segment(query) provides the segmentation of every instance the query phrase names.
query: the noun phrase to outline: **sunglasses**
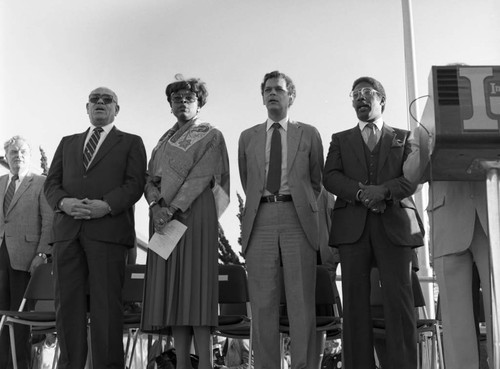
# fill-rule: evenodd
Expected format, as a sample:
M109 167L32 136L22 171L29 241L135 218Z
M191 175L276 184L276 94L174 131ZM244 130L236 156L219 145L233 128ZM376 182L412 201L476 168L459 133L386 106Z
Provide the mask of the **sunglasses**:
M113 96L105 94L101 95L95 94L89 96L89 102L90 102L95 104L99 102L99 100L102 100L103 103L107 105L112 103L116 101L115 100Z

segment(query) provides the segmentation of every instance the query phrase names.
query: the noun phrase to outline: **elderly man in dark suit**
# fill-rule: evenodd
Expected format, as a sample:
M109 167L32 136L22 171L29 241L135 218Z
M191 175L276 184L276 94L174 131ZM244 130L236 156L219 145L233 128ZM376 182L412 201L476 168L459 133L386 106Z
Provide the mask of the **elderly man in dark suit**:
M90 300L91 348L93 366L97 368L124 368L122 335L123 331L122 289L127 251L134 246L135 238L133 205L140 199L144 189L146 174L146 155L144 146L140 137L118 130L113 123L119 109L116 93L107 88L100 87L90 93L87 109L92 127L84 132L63 138L56 151L45 185L45 192L48 202L56 211L53 228L55 286L56 293L57 330L61 351L58 367L62 369L75 369L84 368L87 354L87 290Z
M330 245L339 248L341 265L344 314L343 350L346 369L375 369L372 327L370 311L370 270L374 264L378 267L382 286L387 334L387 354L391 368L404 369L415 369L417 365L416 329L411 281L412 248L423 245L423 238L417 211L411 196L415 189L403 175L403 164L410 151L409 132L387 126L382 117L386 102L386 95L382 84L371 77L361 77L354 82L351 90L352 103L360 122L353 128L333 135L324 170L324 187L337 196L333 212Z
M11 173L0 178L0 310L18 310L31 274L38 265L46 262L52 248L49 244L53 213L43 193L44 176L35 174L30 171L31 150L27 141L22 136L14 136L5 143L5 156ZM28 327L15 327L17 366L21 369L27 369L31 363L30 331ZM12 368L8 330L4 329L0 341L0 369Z
M323 164L323 150L320 136L315 127L290 120L287 113L295 98L295 87L291 79L283 73L275 71L265 75L261 88L263 102L267 109L268 117L267 121L246 130L240 135L238 156L241 182L246 195L246 201L242 221L242 249L245 254L249 280L249 289L254 331L255 369L280 368L279 317L280 289L279 281L282 264L284 285L291 328L291 357L293 369L311 368L316 359L315 354L316 335L315 330L315 287L317 252L319 246L318 215L317 199L321 191L321 172Z

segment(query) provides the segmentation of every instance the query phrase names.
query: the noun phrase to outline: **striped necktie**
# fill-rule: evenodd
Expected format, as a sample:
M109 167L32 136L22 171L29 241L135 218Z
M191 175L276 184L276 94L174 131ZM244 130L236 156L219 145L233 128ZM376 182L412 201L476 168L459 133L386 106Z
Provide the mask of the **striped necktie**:
M273 130L272 137L271 135L270 156L266 188L270 193L274 194L278 194L281 184L281 174L282 154L281 135L278 129L282 126L278 123L274 123L272 126Z
M9 208L9 207L14 195L16 187L16 182L19 177L16 175L12 176L12 177L10 182L5 193L3 205L3 209L4 215L5 216Z
M90 138L85 147L83 155L83 161L85 168L88 168L100 139L101 132L103 131L103 128L99 127L95 127L97 128L94 128L93 132Z

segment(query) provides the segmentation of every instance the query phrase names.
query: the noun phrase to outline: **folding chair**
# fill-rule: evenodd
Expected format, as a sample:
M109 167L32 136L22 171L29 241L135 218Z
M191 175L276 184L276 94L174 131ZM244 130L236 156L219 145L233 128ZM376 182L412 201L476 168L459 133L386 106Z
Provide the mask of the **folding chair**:
M252 364L252 341L251 312L248 292L247 277L246 271L242 265L219 265L219 274L218 278L219 294L219 310L218 325L215 330L215 334L219 336L242 339L249 339L249 359L248 368L250 369Z
M144 288L144 282L146 270L146 266L137 264L126 265L123 289L123 303L126 304L142 303ZM126 360L130 350L129 368L131 367L136 346L140 330L141 316L141 311L132 311L124 311L124 331L127 332L127 341L124 355ZM132 341L132 348L130 346Z
M443 368L442 330L440 321L436 319L428 319L425 307L425 300L421 288L417 273L412 270L412 286L416 308L421 310L424 318L416 320L418 339L418 362L419 368L429 367L433 369L437 369L439 362ZM371 276L371 300L372 310L377 309L383 313L382 304L382 295L380 282L377 268L373 268ZM373 318L374 337L385 338L385 321L383 317ZM431 351L429 356L428 349Z
M13 361L13 368L17 369L17 360L15 340L14 324L18 324L30 326L31 330L37 333L56 333L56 317L55 310L53 306L54 294L54 282L51 264L42 264L35 269L28 285L18 311L0 311L0 315L3 315L0 324L0 335L5 325L9 327L11 350ZM35 307L33 311L24 311L28 301L32 301ZM57 355L54 355L53 367L55 366ZM46 309L49 305L52 309ZM36 302L44 302L40 304Z

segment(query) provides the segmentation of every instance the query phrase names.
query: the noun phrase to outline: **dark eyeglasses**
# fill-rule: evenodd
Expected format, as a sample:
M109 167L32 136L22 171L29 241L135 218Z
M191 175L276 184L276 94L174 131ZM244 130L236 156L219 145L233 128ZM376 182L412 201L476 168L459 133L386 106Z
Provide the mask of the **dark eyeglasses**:
M90 102L95 104L99 102L99 100L102 100L103 103L107 105L112 103L116 101L115 100L113 96L105 94L101 95L95 94L89 96L89 102Z
M193 103L198 100L196 94L190 93L192 94L186 94L172 93L171 96L171 101L175 103L183 103L185 99L188 103Z
M353 100L355 100L362 96L364 97L368 97L373 96L377 93L377 94L381 94L378 91L372 88L368 87L363 87L363 88L356 90L351 91L349 95Z

